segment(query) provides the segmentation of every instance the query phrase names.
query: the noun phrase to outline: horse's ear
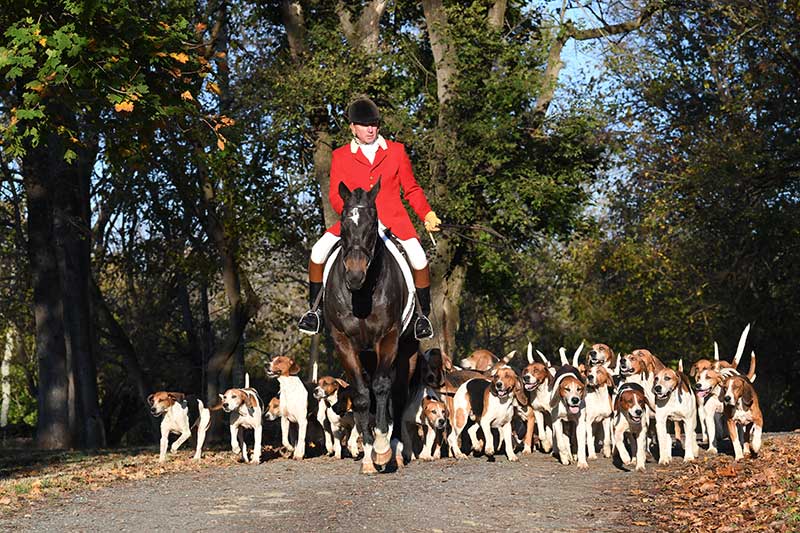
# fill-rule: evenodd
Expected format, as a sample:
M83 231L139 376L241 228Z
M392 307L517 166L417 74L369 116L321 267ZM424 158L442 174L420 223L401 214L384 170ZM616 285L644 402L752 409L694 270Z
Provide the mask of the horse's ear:
M380 190L381 183L382 177L379 177L377 181L368 192L368 198L370 202L374 202Z
M339 194L344 203L347 203L351 195L351 192L344 182L340 182L338 188Z

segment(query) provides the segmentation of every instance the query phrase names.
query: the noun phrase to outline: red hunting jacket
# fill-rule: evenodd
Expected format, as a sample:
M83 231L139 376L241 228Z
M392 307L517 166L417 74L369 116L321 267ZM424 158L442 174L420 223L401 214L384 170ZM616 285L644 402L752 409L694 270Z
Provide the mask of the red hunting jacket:
M405 240L418 236L401 199L401 186L406 200L421 220L431 209L424 192L414 178L410 161L402 143L385 140L386 148L379 147L371 165L359 148L353 153L353 142L333 151L330 175L329 201L335 211L340 217L343 209L343 201L339 195L339 183L343 181L351 191L357 188L368 190L381 178L381 188L376 201L379 220L400 239ZM326 230L336 235L340 236L340 221ZM384 138L379 137L378 143Z

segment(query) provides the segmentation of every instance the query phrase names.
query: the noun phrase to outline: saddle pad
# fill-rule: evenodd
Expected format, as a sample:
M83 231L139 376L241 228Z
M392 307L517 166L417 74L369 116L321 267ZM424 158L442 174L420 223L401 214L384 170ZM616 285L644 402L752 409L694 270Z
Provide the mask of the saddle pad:
M386 228L383 224L379 223L378 233L387 248L395 259L401 270L407 286L409 297L402 314L402 329L401 333L406 331L410 323L414 313L415 297L415 288L411 269L407 261L395 244L389 237L386 232ZM337 245L326 260L323 276L323 288L326 283L334 262L341 250L341 246Z

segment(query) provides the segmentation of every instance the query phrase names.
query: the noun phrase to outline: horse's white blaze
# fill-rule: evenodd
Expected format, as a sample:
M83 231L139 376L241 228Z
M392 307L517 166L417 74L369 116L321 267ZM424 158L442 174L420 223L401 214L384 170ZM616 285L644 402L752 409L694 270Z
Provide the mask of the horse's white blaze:
M358 208L352 208L350 212L350 214L348 218L353 221L354 225L358 225L360 215L359 212Z

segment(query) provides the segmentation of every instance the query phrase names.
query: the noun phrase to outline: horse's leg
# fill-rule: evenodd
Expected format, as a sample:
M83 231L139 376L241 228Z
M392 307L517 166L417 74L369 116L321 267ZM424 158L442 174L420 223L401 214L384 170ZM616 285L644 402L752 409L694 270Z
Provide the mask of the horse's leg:
M361 435L364 449L361 472L367 474L377 473L372 458L372 451L374 440L374 436L369 426L370 392L364 377L364 372L358 353L352 346L348 337L337 329L331 328L332 335L336 351L350 381L353 392L351 398L355 423L356 427Z
M379 465L385 465L391 460L392 454L389 431L389 398L393 390L393 382L395 378L395 361L398 349L398 327L393 327L375 345L377 360L376 372L372 380L372 389L375 396L376 406L375 438L374 443L375 463ZM405 380L405 375L399 378Z

